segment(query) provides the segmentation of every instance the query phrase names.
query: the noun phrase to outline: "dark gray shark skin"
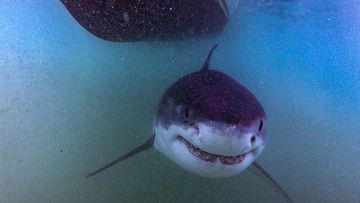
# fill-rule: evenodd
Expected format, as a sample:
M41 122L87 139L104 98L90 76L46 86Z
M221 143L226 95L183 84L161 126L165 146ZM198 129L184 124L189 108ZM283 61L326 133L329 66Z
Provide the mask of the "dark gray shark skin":
M265 140L265 111L253 94L232 78L221 72L209 69L209 65L212 54L217 45L214 45L209 54L201 70L187 75L181 78L167 89L160 101L155 122L155 125L160 125L168 129L172 124L177 124L191 128L196 127L196 123L203 122L225 123L230 126L237 126L243 131L254 131L259 131L257 139L261 139ZM150 149L154 146L154 142L159 135L154 134L149 140L122 156L97 170L86 175L85 178L91 177L120 162L145 150ZM285 191L257 162L252 162L252 169L257 176L261 177L268 183L283 197L286 202L294 202Z
M213 36L221 33L228 21L229 11L225 0L218 1L216 0L145 0L143 1L135 0L59 0L81 26L94 35L102 39L110 41L121 42L151 40L175 40L187 38Z
M181 123L186 121L190 123L195 120L198 121L204 121L208 120L227 123L235 125L240 123L244 126L249 126L256 118L265 118L265 113L262 107L252 93L233 79L221 72L214 70L203 70L187 75L180 79L167 90L160 102L158 112L158 117L166 124L177 122ZM173 106L183 106L185 109L175 109L168 105L168 98L172 98Z

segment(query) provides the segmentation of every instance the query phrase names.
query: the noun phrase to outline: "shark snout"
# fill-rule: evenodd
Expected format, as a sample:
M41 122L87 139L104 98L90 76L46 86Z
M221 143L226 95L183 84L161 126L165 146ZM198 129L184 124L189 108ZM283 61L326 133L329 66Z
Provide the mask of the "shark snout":
M211 125L204 123L198 125L199 129L199 133L198 136L184 137L194 145L209 153L222 155L227 156L235 156L243 154L255 149L259 146L263 145L263 141L262 137L258 136L258 133L251 131L241 131L238 127L233 128L229 128L224 125L219 124L217 125Z

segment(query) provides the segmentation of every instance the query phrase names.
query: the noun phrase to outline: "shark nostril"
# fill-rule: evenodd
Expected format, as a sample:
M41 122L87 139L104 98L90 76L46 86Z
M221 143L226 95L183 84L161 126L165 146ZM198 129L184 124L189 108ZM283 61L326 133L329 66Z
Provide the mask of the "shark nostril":
M199 127L197 126L194 127L194 128L196 132L196 135L199 135L200 131Z
M256 136L254 134L251 138L251 143L254 143L256 140Z

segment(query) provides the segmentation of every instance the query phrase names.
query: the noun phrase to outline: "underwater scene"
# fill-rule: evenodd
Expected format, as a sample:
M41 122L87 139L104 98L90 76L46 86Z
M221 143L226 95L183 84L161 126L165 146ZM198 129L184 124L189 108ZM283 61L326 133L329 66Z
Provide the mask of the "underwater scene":
M148 202L311 203L360 203L360 1L354 0L157 0L150 1L132 0L52 0L1 0L0 8L0 202Z

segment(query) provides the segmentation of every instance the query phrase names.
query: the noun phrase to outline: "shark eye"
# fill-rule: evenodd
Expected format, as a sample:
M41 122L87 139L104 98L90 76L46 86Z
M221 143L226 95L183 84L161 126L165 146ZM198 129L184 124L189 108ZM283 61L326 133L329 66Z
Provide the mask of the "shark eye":
M261 119L259 127L259 132L262 130L263 126L263 121Z
M184 113L185 117L188 118L189 116L189 109L190 108L186 107Z
M185 108L184 106L180 112L179 111L181 119L185 122L187 122L189 120L189 116L190 112L189 108L185 106Z

